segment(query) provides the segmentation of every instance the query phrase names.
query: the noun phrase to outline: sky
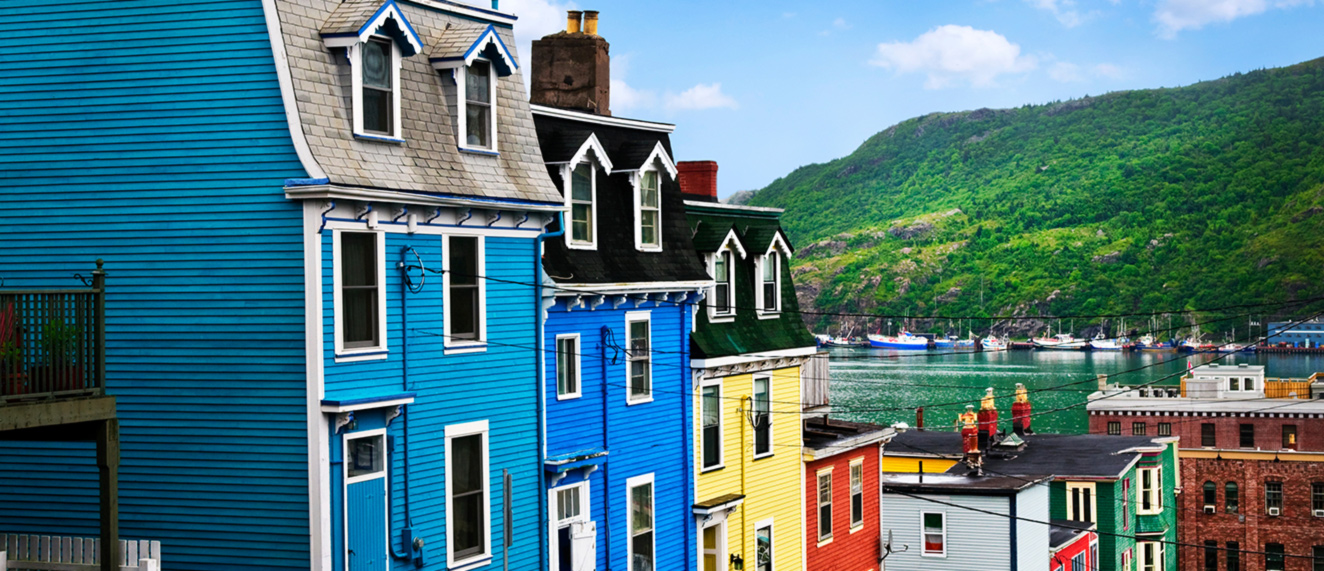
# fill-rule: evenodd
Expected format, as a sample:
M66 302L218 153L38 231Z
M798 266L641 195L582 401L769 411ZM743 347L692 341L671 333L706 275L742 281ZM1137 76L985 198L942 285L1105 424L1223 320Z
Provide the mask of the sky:
M1261 68L1282 67L1324 56L1324 0L844 0L811 2L732 0L721 2L694 0L500 0L500 9L520 16L515 28L520 55L528 54L532 39L564 29L566 9L600 10L599 34L610 42L613 115L676 124L672 140L677 160L713 160L719 163L719 195L762 188L798 167L848 155L868 137L902 120L930 113L1039 104L1122 90L1180 86Z

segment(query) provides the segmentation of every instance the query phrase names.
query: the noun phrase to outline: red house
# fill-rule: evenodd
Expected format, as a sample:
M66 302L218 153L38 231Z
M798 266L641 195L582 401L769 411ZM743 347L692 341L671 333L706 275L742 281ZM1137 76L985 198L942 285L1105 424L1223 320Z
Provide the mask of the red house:
M810 570L853 571L880 571L880 480L882 446L896 433L892 429L872 424L849 422L822 417L805 420L803 435L803 457L805 462L806 568Z
M1081 522L1065 520L1051 520L1049 540L1050 546L1050 553L1049 571L1093 571L1097 569L1099 560L1098 539L1094 524L1082 524Z

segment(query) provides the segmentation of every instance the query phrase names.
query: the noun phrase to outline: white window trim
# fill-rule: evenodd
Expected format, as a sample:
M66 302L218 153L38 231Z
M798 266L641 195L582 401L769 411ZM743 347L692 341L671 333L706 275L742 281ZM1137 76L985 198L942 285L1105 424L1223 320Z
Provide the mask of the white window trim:
M362 89L362 41L348 47L352 81L353 135L356 138L387 142L403 143L402 131L400 75L402 55L398 44L391 38L375 34L369 39L385 40L391 45L392 63L392 132L385 134L364 131Z
M634 571L633 566L633 538L631 505L633 489L644 485L651 485L652 491L651 495L653 520L651 534L653 544L652 548L654 568L656 568L658 554L656 550L657 530L657 514L656 510L658 490L656 486L654 472L628 478L626 484L626 527L627 567L630 571Z
M815 477L815 501L814 508L817 520L815 534L817 538L817 546L821 547L830 544L834 538L836 506L833 496L835 492L835 482L833 476L833 467L829 467L818 470ZM827 536L822 536L822 513L821 490L822 478L826 475L829 481L829 499L828 504L831 508L831 518L828 523L829 532Z
M922 557L940 558L946 558L948 555L948 544L947 542L948 534L945 511L921 511L919 518L920 544ZM934 514L939 515L942 519L942 544L943 550L939 553L931 553L926 550L924 541L925 537L925 515Z
M757 448L756 437L751 438L751 447L752 459L755 460L773 456L775 453L775 430L776 424L773 420L772 404L775 400L773 393L773 376L770 374L759 374L751 376L751 393L750 406L754 407L755 403L752 397L757 394L756 386L758 380L766 380L768 385L769 415L768 413L769 433L769 448L767 452L761 453L757 453Z
M781 277L781 266L788 262L792 254L789 246L782 238L781 234L777 232L767 251L755 259L755 274L754 272L756 313L759 319L774 319L780 317L782 310L782 301L783 283ZM780 254L780 258L775 258L778 265L775 275L776 290L778 295L775 309L770 311L765 309L763 287L764 283L762 270L768 259Z
M625 329L623 337L626 343L627 356L625 360L625 393L627 405L635 405L653 402L655 381L653 373L653 353L654 337L651 325L651 311L632 311L625 314ZM633 397L631 393L632 389L631 366L632 362L628 355L629 351L631 325L638 322L648 322L648 340L649 344L648 367L649 394L645 397Z
M442 258L443 318L444 322L443 355L483 352L487 349L487 331L486 282L485 245L485 237L481 235L457 234L442 234ZM477 242L477 266L480 276L477 280L479 305L478 312L478 340L455 339L452 335L452 322L450 286L451 282L450 265L450 241L451 237L474 237Z
M719 571L727 571L729 562L727 539L728 541L728 523L723 514L722 519L715 521L709 525L698 528L697 546L698 564L694 569L703 569L703 560L704 556L703 531L709 528L716 528L716 532L717 536L716 540L717 550L716 558Z
M333 283L333 322L335 357L336 363L384 359L388 358L387 323L387 302L385 250L386 233L379 230L348 231L336 229L332 231L333 235L332 263ZM379 290L377 298L378 334L379 345L371 347L358 347L345 349L342 325L344 317L341 271L341 236L343 232L358 233L371 233L376 235L377 281Z
M724 456L724 435L725 425L722 404L724 389L721 376L717 378L705 378L700 382L698 417L698 449L700 453L699 462L700 474L721 469L725 467ZM702 388L717 385L719 392L718 397L718 455L719 461L716 465L705 467L703 463L703 423L702 416L703 394Z
M1098 512L1097 511L1097 491L1096 484L1092 482L1066 482L1066 497L1067 519L1073 521L1087 521L1090 523L1097 523ZM1090 496L1090 512L1091 518L1088 520L1083 520L1077 519L1074 507L1073 490L1077 489L1089 490Z
M580 164L590 164L591 204L593 213L591 234L592 240L585 242L572 240L572 231L568 222L564 238L566 248L580 250L596 250L598 237L598 221L600 217L596 180L600 168L605 176L611 174L613 166L603 146L594 134L590 134L588 138L567 164L562 165L560 170L563 183L563 191L568 218L573 215L569 210L572 206L572 191L571 184L573 170Z
M1163 487L1161 466L1138 468L1138 474L1137 478L1139 482L1138 492L1140 496L1137 502L1136 511L1137 515L1153 515L1160 514L1163 510L1163 500L1162 493ZM1153 475L1151 479L1152 486L1148 490L1144 485L1145 478L1143 474L1147 471L1152 471ZM1151 501L1151 509L1144 509L1144 495L1148 493L1153 494Z
M663 182L662 173L653 161L651 161L633 174L631 178L633 191L634 237L635 246L638 251L649 252L658 252L662 250L663 236ZM646 172L657 172L658 211L656 234L658 243L654 245L647 245L642 242L642 214L643 210L641 202L642 181Z
M347 433L342 436L341 458L342 470L342 503L341 507L342 529L342 561L347 569L349 565L349 535L348 514L347 489L350 484L376 479L385 479L385 498L384 507L387 515L386 520L388 524L384 530L387 548L384 558L389 562L390 530L389 518L391 497L390 482L388 477L390 457L386 448L386 428ZM352 478L348 477L349 462L347 456L349 449L349 441L362 438L381 436L383 448L383 468L380 472L369 475Z
M590 497L591 489L590 482L588 480L552 488L548 490L548 537L551 568L554 569L559 556L559 543L557 539L557 532L563 525L590 521L592 503ZM580 514L571 518L560 520L556 519L558 493L573 488L580 488Z
M862 456L849 461L848 480L848 484L853 488L852 482L849 482L849 477L853 477L854 467L860 465L861 485L861 508L860 521L857 523L853 520L854 490L850 488L850 505L848 506L851 519L850 533L852 534L863 529L865 522L865 485L864 462L865 458Z
M476 567L490 562L493 556L491 546L492 516L491 503L492 491L490 469L490 448L489 427L487 419L445 426L445 437L444 450L446 457L444 468L445 472L445 504L452 498L453 469L451 461L452 455L452 441L456 438L478 434L482 436L483 457L482 462L482 470L484 487L483 500L483 535L484 549L482 554L459 560L454 559L454 541L453 532L455 528L453 520L454 510L446 509L446 547L447 567L452 569ZM510 525L511 521L503 524Z
M557 400L566 400L577 399L582 396L582 372L581 361L582 349L580 341L581 337L579 333L563 334L555 336L554 354L556 357L556 396ZM567 339L573 339L575 343L575 353L571 358L574 360L576 380L575 385L576 391L564 394L560 394L560 379L561 365L560 342Z
M454 68L454 75L457 88L456 92L457 126L456 141L460 150L482 154L499 154L498 141L497 122L498 108L497 104L498 82L498 76L494 62L482 57L476 57L473 61L483 61L488 65L490 86L490 95L489 108L491 147L468 145L467 140L467 68L472 62L460 67Z
M728 270L729 312L719 314L716 310L715 282L705 299L711 300L706 304L710 323L724 323L734 321L738 310L737 305L736 277L737 253L740 260L747 259L747 254L734 229L729 230L716 252L707 256L707 267L710 278L716 280L715 265L717 256L725 252L732 252L731 261Z
M1154 553L1152 571L1163 571L1165 567L1163 542L1148 542L1142 541L1137 543L1140 553L1140 566L1141 571L1150 571L1151 568L1146 568L1145 561L1145 554L1148 549L1152 549Z
M771 568L775 571L776 567L776 561L775 557L776 549L776 540L774 522L774 518L769 518L755 522L754 529L754 544L752 561L753 569L757 569L758 562L757 555L757 544L758 530L764 528L768 528L771 545Z

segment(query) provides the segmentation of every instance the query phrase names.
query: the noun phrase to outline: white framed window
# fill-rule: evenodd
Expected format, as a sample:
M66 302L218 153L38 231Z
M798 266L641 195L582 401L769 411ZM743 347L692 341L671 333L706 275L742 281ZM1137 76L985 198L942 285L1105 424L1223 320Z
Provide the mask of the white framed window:
M864 524L864 498L863 494L864 484L864 457L850 460L849 466L850 474L851 528L852 533L862 528Z
M497 152L497 76L490 61L481 58L474 60L468 65L456 70L459 107L458 118L458 131L461 149L493 153Z
M595 212L596 190L596 169L591 162L581 162L569 169L567 197L570 208L570 227L567 236L568 247L579 249L596 249L596 217Z
M626 319L627 357L626 362L628 379L627 404L635 404L653 401L652 384L651 336L651 317L648 311L627 312Z
M596 527L590 520L591 498L589 481L583 481L550 489L548 493L550 521L549 537L550 541L549 551L552 570L568 569L578 571L591 569L596 558Z
M734 254L729 250L716 252L712 258L712 275L715 283L710 305L712 317L724 317L734 315L735 310L734 305Z
M1132 571L1132 550L1128 548L1122 552L1122 562L1121 571Z
M1091 482L1066 482L1067 502L1067 520L1081 522L1096 523L1096 484Z
M1141 571L1163 571L1164 567L1163 554L1163 544L1160 542L1138 542L1138 546L1140 551L1141 565Z
M921 522L922 546L921 555L925 557L946 557L947 553L946 539L945 512L921 512L920 516Z
M348 47L352 70L353 133L354 137L402 143L400 113L400 72L402 55L399 47L390 37L372 36L365 40Z
M817 507L818 529L818 541L820 546L832 540L833 535L832 490L833 486L832 475L832 467L820 470L816 473L817 481Z
M489 468L488 420L446 426L445 431L446 546L448 567L475 565L491 558L491 536Z
M485 301L486 297L485 262L485 240L480 236L446 235L443 239L443 283L444 345L446 354L481 351L486 349L486 320Z
M558 400L566 400L581 397L581 380L580 373L581 369L580 334L560 334L555 337L556 351L557 394Z
M767 519L755 523L755 552L754 571L774 571L773 563L774 559L774 519Z
M333 230L333 270L334 342L338 362L386 357L387 341L385 278L385 234L377 231L361 231Z
M724 467L723 450L722 391L721 379L705 379L701 385L700 445L701 453L701 470L706 471Z
M757 260L759 278L758 282L757 299L758 312L762 316L771 316L779 313L781 309L781 298L780 275L781 257L777 251L773 250Z
M652 571L656 569L654 519L654 474L650 473L644 475L627 478L627 499L629 523L628 566L629 571Z
M1152 515L1161 513L1163 509L1162 498L1162 480L1161 467L1138 468L1139 482L1138 496L1139 502L1137 514L1142 515Z
M661 180L659 171L654 167L646 167L639 174L636 190L635 212L636 216L636 245L638 250L661 250Z
M765 375L758 375L753 378L752 414L754 438L754 460L773 455L773 426L771 410L772 392L772 377Z

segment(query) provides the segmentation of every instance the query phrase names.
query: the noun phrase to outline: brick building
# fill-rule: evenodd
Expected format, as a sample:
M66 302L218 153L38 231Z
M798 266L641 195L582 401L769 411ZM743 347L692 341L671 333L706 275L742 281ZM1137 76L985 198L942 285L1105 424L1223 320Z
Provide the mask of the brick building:
M1309 381L1266 378L1263 367L1244 365L1210 365L1194 368L1179 387L1129 388L1103 385L1088 404L1090 432L1102 434L1157 434L1179 436L1181 494L1176 505L1179 534L1179 568L1183 571L1316 571L1324 568L1324 402L1319 385L1312 387Z

